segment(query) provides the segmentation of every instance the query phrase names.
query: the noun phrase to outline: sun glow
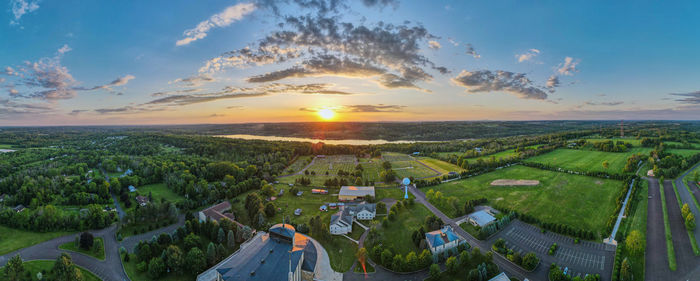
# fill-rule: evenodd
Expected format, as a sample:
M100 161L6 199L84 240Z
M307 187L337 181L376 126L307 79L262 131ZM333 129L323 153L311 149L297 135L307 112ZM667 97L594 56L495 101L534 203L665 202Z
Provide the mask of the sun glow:
M324 109L320 109L317 113L321 119L328 121L334 118L335 116L335 112L331 109L325 108Z

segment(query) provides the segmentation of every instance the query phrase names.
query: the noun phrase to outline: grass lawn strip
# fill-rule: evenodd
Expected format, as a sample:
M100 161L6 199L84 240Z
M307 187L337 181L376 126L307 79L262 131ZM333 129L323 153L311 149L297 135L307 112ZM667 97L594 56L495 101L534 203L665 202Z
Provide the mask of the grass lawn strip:
M700 255L700 250L697 243L693 230L688 229L686 228L687 233L689 237L689 240L691 243L692 248L695 255ZM680 196L676 186L675 181L672 181L673 188L677 199L679 210L681 210L683 204L680 198ZM692 192L691 195L692 197Z
M59 246L59 249L67 250L87 255L95 258L101 260L105 260L105 255L104 242L102 237L95 237L95 241L97 241L99 245L98 249L85 250L75 245L75 242L71 242L65 243Z
M41 243L55 238L70 234L73 232L48 232L44 233L29 231L6 227L0 225L0 255Z
M43 280L48 280L50 273L49 273L53 267L55 262L54 260L34 260L30 261L24 261L23 264L25 272L30 272L31 280L35 280L37 273L42 272L47 272L43 276ZM82 273L83 281L101 281L101 279L91 272L82 267L75 265ZM4 266L0 270L0 277L4 277Z
M624 233L628 234L634 230L638 231L642 234L643 240L646 243L647 232L646 234L647 227L648 193L648 181L643 180L639 190L635 194L634 198L630 199L637 201L635 210L630 210L631 214L624 220L626 229ZM639 280L644 280L645 270L645 251L643 251L639 254L635 255L627 252L627 247L623 247L622 250L623 256L628 258L631 263L633 276Z
M667 247L667 252L669 267L673 272L677 269L677 265L675 256L675 252L673 247L672 238L669 219L664 192L664 188L663 181L659 179L661 201L662 203L662 207L664 222L665 235Z

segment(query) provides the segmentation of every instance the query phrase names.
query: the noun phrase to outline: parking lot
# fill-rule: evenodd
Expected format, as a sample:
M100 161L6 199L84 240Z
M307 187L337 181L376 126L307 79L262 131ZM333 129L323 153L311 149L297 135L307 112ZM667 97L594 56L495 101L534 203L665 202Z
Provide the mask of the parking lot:
M542 233L540 229L534 226L516 220L489 240L492 244L497 238L503 238L506 242L507 248L512 248L515 252L519 252L523 255L529 252L534 252L543 262L539 265L547 267L553 262L564 268L568 268L568 274L573 277L578 276L584 277L587 274L600 274L603 280L610 280L610 274L613 264L615 247L607 244L585 241L575 244L572 238L550 232ZM549 248L554 243L558 243L558 249L553 256L548 255Z

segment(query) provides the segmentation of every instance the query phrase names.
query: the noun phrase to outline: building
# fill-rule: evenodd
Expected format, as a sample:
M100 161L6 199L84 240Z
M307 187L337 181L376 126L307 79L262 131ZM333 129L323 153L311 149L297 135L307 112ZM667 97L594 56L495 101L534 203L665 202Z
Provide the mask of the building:
M490 224L496 220L494 216L488 212L484 210L480 210L471 214L468 216L468 220L471 224L475 226L482 227L482 228Z
M349 209L345 208L339 211L331 216L330 224L329 225L330 233L334 235L339 235L346 234L352 232L353 216L349 213Z
M235 216L231 213L225 213L231 209L231 205L228 201L224 201L224 202L214 205L208 208L203 210L198 213L199 219L202 222L206 221L207 219L218 222L222 219L227 219L231 221L235 221Z
M23 211L25 208L25 206L21 204L20 204L13 208L14 211L18 213Z
M317 243L307 236L296 232L292 226L287 224L277 224L269 229L269 233L258 232L254 237L240 245L238 250L218 264L197 276L197 281L243 281L266 280L308 281L317 279L316 273L321 265L317 261Z
M138 190L132 185L128 186L129 193L130 192L135 192Z
M375 190L374 186L342 186L337 198L341 201L348 201L361 200L369 196L375 197Z
M376 215L376 204L372 204L362 203L364 204L360 204L352 206L345 207L345 209L349 209L349 213L359 220L373 220Z
M313 189L310 191L314 194L328 194L328 190L324 189Z
M136 198L135 198L137 202L140 206L145 206L149 203L149 199L147 197L139 195L140 196L136 196Z
M413 152L412 155L415 156L419 156L420 154L420 152Z
M299 216L302 214L302 209L298 208L294 211L294 215Z
M510 278L503 272L501 272L501 273L490 279L487 281L510 281Z
M448 250L455 248L460 244L465 243L462 239L454 233L452 229L449 225L445 225L441 229L429 232L425 234L425 238L429 248L432 254L436 255Z

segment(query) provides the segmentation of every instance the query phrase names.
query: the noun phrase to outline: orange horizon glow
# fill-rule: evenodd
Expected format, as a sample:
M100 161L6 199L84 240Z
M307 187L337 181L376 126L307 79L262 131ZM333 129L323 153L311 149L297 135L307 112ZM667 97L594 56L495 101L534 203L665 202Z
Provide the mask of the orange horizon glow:
M324 108L319 110L318 109L317 113L320 118L325 121L329 121L333 120L336 114L332 109L327 108Z

